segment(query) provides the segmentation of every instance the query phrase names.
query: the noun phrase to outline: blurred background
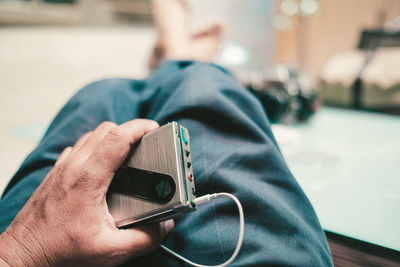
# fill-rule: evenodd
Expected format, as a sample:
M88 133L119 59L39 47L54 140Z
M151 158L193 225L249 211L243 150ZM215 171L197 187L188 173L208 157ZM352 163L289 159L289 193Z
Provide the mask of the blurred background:
M259 97L273 125L273 130L290 168L314 206L328 237L336 266L367 266L373 265L400 266L400 164L400 0L188 0L192 11L191 29L195 31L216 21L224 25L224 35L215 62L226 67L236 74L241 83ZM83 86L98 79L113 77L145 78L149 73L147 63L157 37L151 14L150 0L0 0L0 191L2 191L23 160L39 141L48 124L66 101Z

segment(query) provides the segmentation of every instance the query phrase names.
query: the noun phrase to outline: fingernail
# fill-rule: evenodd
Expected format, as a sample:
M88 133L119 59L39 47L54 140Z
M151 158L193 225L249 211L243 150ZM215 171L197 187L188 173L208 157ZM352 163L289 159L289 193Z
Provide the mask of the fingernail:
M159 125L157 121L147 119L147 124L148 122L147 127L148 125L149 129L153 130L151 129L155 129L159 127Z
M159 127L159 123L155 121L152 120L151 122L153 123L154 127L158 128Z
M171 218L170 220L164 222L164 226L165 232L167 235L174 227L174 222Z

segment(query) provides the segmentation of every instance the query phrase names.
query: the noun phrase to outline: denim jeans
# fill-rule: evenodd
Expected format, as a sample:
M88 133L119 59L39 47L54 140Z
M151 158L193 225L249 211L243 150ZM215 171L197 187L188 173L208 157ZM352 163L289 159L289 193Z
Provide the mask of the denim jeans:
M302 266L331 266L332 262L326 239L312 206L288 168L275 140L265 113L257 98L238 84L234 77L222 68L212 64L187 61L166 61L151 75L145 80L109 79L93 83L78 92L63 108L55 118L38 146L26 159L7 187L0 202L0 232L4 231L52 167L64 147L73 145L85 132L93 130L103 121L112 121L118 124L137 118L148 118L158 121L160 125L172 121L177 121L188 129L191 136L192 161L198 196L216 192L228 192L237 196L243 205L245 217L245 236L242 248L233 266L265 266L269 265ZM215 265L228 259L236 246L239 227L239 221L236 206L228 199L218 199L176 220L176 226L164 243L170 248L198 263ZM159 250L126 263L141 266L183 266L179 260Z

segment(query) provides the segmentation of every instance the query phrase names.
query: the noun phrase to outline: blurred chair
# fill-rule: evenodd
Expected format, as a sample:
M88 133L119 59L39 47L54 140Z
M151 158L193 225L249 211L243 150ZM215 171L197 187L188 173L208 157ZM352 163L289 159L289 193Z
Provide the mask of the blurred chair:
M358 50L344 52L335 56L328 60L323 69L320 77L323 99L326 104L337 106L350 107L356 109L380 111L391 113L400 114L400 70L398 66L400 65L400 32L390 32L379 29L377 30L364 30L361 35L358 47Z

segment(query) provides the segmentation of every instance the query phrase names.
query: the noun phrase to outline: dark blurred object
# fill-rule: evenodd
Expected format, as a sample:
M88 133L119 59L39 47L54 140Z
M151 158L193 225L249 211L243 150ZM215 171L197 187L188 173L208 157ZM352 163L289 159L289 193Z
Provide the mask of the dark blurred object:
M390 31L382 29L364 30L361 35L357 51L347 52L332 58L327 63L321 75L321 83L323 99L326 104L337 106L342 106L360 110L367 110L385 112L395 114L400 114L400 67L400 31ZM347 74L337 68L348 69Z
M399 31L395 32L387 31L380 29L376 30L364 30L362 31L360 40L358 45L358 49L375 49L379 47L400 47L400 33Z
M365 70L370 63L373 59L375 55L377 48L382 47L400 47L400 32L388 32L381 29L376 30L366 30L362 31L361 36L358 47L358 49L364 50L366 51L364 63L360 69L358 74L352 86L352 107L356 109L363 109L362 102L363 85L362 76Z
M293 69L283 66L278 66L275 73L272 75L264 73L252 73L243 75L239 75L239 81L248 89L259 98L270 120L274 122L288 123L306 121L313 115L320 105L316 92L312 86L309 78Z
M106 0L106 2L110 4L114 13L114 17L117 22L122 23L135 23L139 22L144 23L151 23L152 21L151 1L147 0Z
M360 266L379 266L396 267L400 266L400 252L390 249L344 236L330 232L325 232L328 240L334 264L335 267Z
M51 3L55 3L70 4L74 4L78 1L74 0L44 0L44 2Z

